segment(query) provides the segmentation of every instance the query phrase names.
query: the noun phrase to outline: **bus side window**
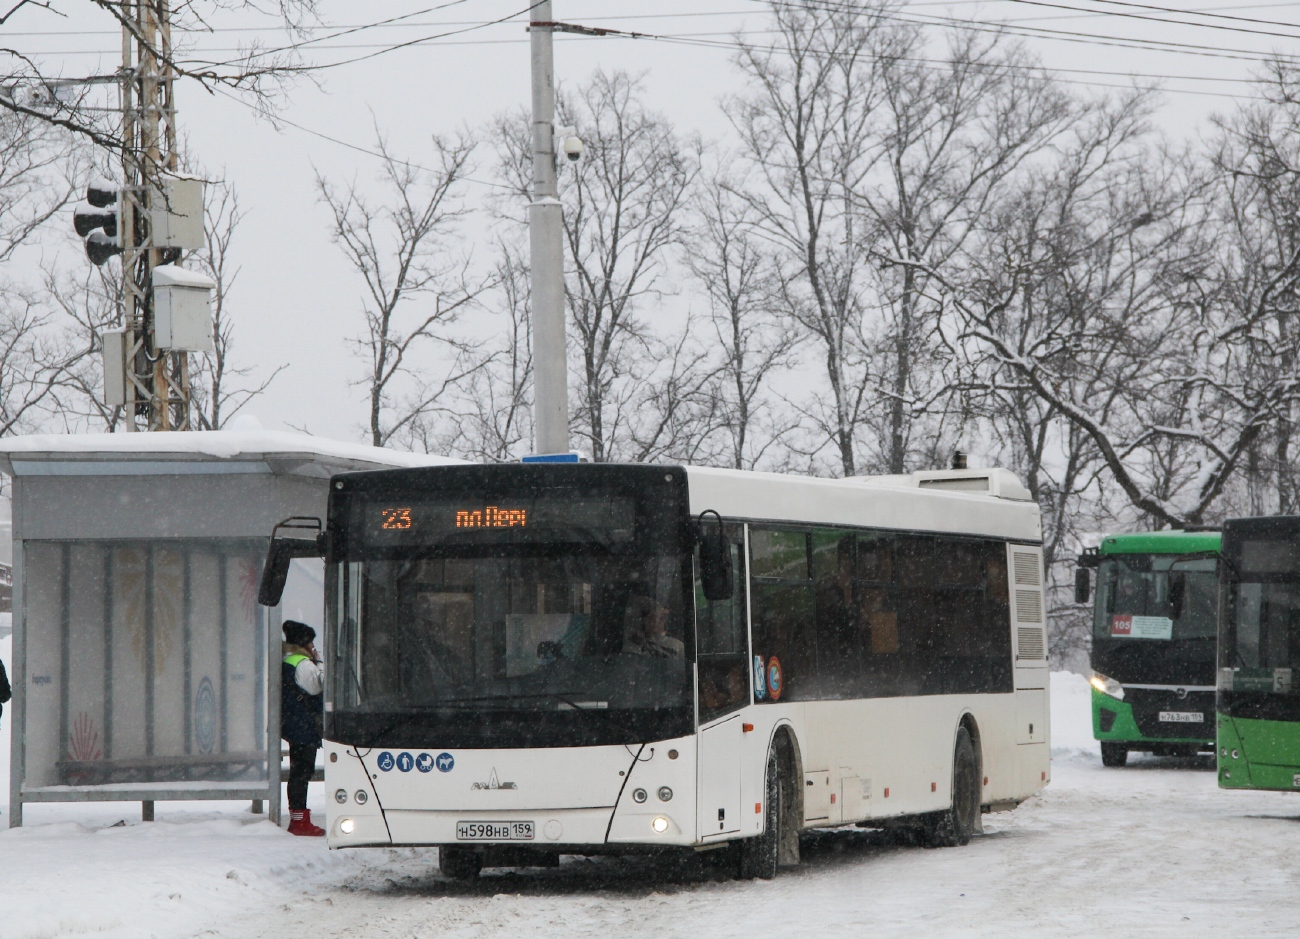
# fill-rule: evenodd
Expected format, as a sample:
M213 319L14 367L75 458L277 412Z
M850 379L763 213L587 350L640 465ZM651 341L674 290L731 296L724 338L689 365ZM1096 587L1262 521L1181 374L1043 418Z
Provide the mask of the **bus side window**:
M732 597L726 600L710 602L704 595L698 555L693 559L700 722L705 722L744 705L750 696L746 620L744 558L738 541L741 536L738 526L729 526L728 533L731 540L733 583Z
M767 663L775 656L779 662L780 683L775 692L780 700L805 700L814 696L817 655L813 582L809 575L809 532L750 528L752 594L753 654ZM758 699L770 702L773 698L770 686Z
M856 536L839 530L820 530L813 533L813 575L815 584L816 674L808 691L819 698L844 698L862 693L861 628L862 611L855 596Z

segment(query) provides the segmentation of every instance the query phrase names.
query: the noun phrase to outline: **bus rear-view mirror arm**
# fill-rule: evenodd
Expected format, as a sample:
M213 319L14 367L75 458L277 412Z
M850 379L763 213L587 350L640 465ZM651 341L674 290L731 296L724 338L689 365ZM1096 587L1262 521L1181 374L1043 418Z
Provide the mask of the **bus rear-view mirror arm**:
M326 552L326 536L321 519L313 517L291 517L280 522L274 527L259 586L258 597L259 604L270 607L278 605L282 598L292 560L296 558L323 557ZM281 536L282 531L288 532L293 531L311 533L307 536Z
M1085 604L1089 602L1091 593L1091 580L1089 568L1084 567L1078 567L1075 573L1075 579L1074 600L1076 604Z
M712 602L727 600L733 596L734 582L731 551L720 515L715 510L704 510L697 518L697 538L699 545L702 588L706 599ZM716 521L716 527L705 524L705 515L712 515Z

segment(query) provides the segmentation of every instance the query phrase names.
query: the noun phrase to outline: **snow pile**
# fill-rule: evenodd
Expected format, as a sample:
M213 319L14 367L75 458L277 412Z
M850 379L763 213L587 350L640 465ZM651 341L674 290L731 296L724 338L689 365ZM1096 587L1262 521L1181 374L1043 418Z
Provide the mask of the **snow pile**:
M200 431L124 434L52 434L11 437L0 441L0 454L61 454L110 453L153 454L195 454L224 459L273 454L320 455L397 467L410 467L464 464L463 460L428 454L418 454L329 439L308 434L249 429L234 431Z
M1092 732L1091 701L1091 687L1087 679L1077 673L1065 671L1054 671L1050 677L1051 740L1052 754L1060 756L1083 754L1099 758L1100 750Z

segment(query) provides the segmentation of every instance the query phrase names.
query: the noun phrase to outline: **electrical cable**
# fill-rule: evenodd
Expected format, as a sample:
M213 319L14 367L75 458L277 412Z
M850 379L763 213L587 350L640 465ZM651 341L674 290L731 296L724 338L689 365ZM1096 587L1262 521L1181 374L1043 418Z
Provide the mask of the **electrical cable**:
M1086 13L1104 16L1173 25L1189 26L1199 28L1285 39L1300 39L1300 35L1279 35L1274 32L1239 26L1232 26L1158 17L1145 14L1110 10L1089 10L1047 0L1004 0L1006 2L1037 7L1065 10L1075 13ZM1300 29L1300 24L1277 24L1293 29Z
M294 74L322 71L369 60L392 52L438 39L464 34L504 23L530 12L545 0L535 0L527 6L500 18L388 46L367 54L333 62L310 65L282 67L274 70ZM231 63L219 63L195 59L184 59L177 63L184 65L197 65L211 67L220 67Z

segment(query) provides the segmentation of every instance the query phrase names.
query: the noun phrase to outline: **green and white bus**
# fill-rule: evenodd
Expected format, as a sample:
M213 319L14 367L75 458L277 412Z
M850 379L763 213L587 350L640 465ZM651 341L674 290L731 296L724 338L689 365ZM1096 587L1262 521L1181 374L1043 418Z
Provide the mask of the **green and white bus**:
M1220 788L1300 791L1300 697L1292 678L1300 653L1300 517L1230 519L1224 526L1221 592L1217 710L1218 774Z
M1075 599L1087 602L1090 568L1097 568L1091 656L1093 736L1100 742L1104 766L1124 766L1130 750L1166 755L1189 755L1214 749L1214 680L1218 587L1217 572L1221 535L1217 532L1193 532L1174 530L1105 536L1097 550L1080 556Z

